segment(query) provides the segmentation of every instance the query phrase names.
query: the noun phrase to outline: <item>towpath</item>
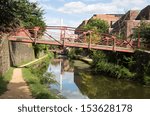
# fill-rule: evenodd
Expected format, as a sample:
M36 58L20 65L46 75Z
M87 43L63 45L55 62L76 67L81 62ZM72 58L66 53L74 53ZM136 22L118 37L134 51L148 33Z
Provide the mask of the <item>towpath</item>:
M32 95L27 84L24 80L22 75L22 71L21 68L15 68L13 71L13 73L11 81L9 83L7 89L8 87L8 91L6 91L2 96L1 94L0 99L32 99Z

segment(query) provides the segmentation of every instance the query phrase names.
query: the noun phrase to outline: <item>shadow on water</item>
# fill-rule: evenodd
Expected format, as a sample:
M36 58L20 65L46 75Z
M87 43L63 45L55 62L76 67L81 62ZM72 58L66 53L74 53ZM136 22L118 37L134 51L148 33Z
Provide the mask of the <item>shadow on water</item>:
M91 70L89 65L83 62L76 60L73 62L70 61L65 59L55 59L52 64L49 65L48 71L53 73L56 77L57 84L52 84L50 85L50 89L54 91L58 94L60 94L64 96L65 98L74 99L88 99L86 98L95 99L128 99L126 98L133 99L139 99L150 98L150 89L149 87L145 87L142 85L136 83L130 82L123 80L119 80L99 75L95 75L91 74Z

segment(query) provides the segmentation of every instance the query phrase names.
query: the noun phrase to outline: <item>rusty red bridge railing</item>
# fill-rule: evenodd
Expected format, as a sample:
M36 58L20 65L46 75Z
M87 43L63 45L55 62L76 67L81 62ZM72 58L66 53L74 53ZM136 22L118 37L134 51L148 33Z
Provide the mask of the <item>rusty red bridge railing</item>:
M10 42L11 41L27 43L43 44L56 45L66 47L75 47L91 49L102 50L116 51L123 52L127 52L132 53L134 52L134 48L136 48L137 47L133 45L133 42L130 38L129 40L127 39L121 40L116 37L116 36L108 34L102 34L96 38L97 42L93 41L95 39L93 35L93 32L89 30L87 31L80 29L80 30L73 27L61 26L49 26L45 27L45 30L41 36L40 33L42 29L38 27L36 27L33 29L19 29L9 37Z

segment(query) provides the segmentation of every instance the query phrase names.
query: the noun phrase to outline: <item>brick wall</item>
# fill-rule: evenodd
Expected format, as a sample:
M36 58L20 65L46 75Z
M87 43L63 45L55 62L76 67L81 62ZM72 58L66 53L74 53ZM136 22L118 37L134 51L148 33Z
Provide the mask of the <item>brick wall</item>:
M77 28L75 32L77 34L79 34L83 32L79 32L77 31L81 29L81 27L82 27L89 23L90 20L93 19L100 19L105 21L108 22L109 26L109 32L113 29L111 28L114 23L118 20L119 20L122 15L123 14L95 14L88 20L84 20Z
M107 21L110 27L111 27L112 24L116 22L116 21L120 19L120 17L118 16L113 15L109 14L95 14L94 17L93 15L91 19L99 19Z
M127 20L126 23L126 37L129 37L132 33L133 35L133 29L140 25L141 20ZM150 20L145 20L144 22L150 23Z

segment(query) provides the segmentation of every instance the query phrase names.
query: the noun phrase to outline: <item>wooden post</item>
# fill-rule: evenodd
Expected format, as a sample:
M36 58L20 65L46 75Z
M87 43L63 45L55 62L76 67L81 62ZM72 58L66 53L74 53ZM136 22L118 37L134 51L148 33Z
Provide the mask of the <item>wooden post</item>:
M109 40L106 36L106 43L107 41L106 45L108 46L109 44L108 40L109 42Z
M61 29L60 36L60 41L62 41L62 33L63 35L62 31L63 33L62 29L63 29L61 26L60 31Z
M89 32L90 34L90 38L89 45L89 49L91 49L91 32Z
M38 30L39 32L40 27L34 27L33 31L34 29L34 41L36 45L37 36Z
M115 51L116 43L116 38L113 37L113 51Z
M65 48L65 34L66 32L64 28L64 32L63 43L63 48Z
M140 30L139 28L138 37L138 48L140 48Z
M84 33L84 43L86 43L86 33Z

